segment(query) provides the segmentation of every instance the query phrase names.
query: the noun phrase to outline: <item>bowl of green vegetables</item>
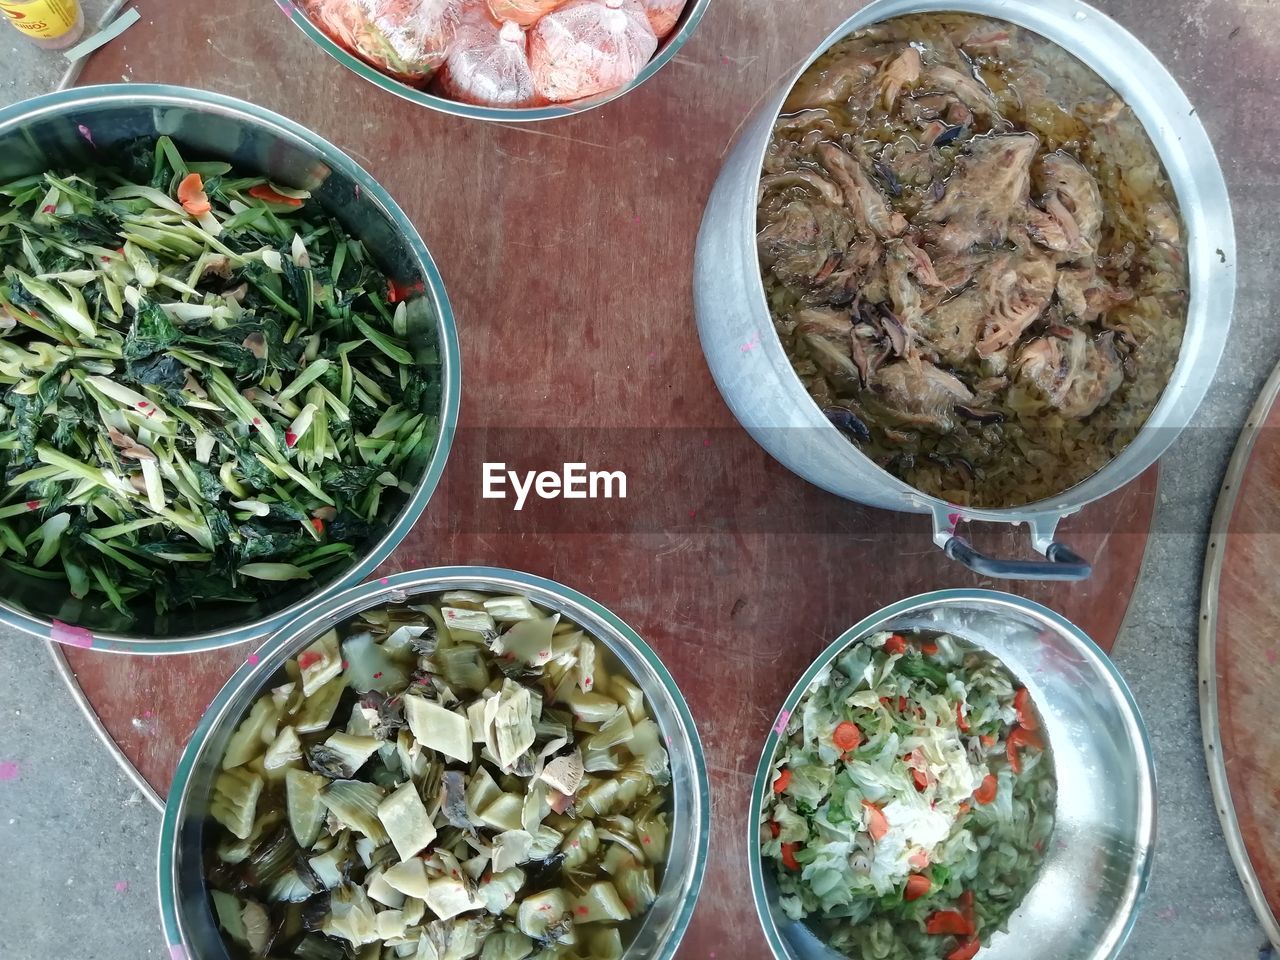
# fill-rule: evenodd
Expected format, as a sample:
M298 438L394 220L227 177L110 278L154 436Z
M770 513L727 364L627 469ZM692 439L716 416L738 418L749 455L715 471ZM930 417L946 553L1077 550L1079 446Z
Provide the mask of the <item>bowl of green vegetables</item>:
M596 601L553 581L512 570L453 566L402 573L325 599L270 638L216 695L182 754L169 795L159 845L160 913L171 954L189 960L253 960L264 957L334 960L397 957L502 960L672 960L689 923L706 868L709 833L709 784L700 741L686 702L660 660L635 631Z
M455 428L459 397L459 350L453 318L439 273L409 218L372 177L333 145L284 117L225 96L184 88L130 84L67 90L0 110L0 473L0 623L66 643L127 652L190 652L264 637L321 594L357 584L387 558L422 513L442 473Z
M767 740L753 788L748 846L754 900L770 947L778 960L1000 960L1051 955L1062 960L1115 960L1134 922L1150 873L1155 831L1154 770L1148 737L1130 692L1111 662L1077 627L1037 603L992 590L949 590L906 599L869 616L834 641L794 686Z

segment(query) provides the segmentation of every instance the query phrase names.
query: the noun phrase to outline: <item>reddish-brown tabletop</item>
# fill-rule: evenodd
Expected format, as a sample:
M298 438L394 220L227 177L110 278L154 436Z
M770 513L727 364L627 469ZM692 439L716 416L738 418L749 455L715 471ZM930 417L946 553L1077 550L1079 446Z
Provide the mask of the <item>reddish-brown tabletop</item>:
M1202 714L1209 771L1227 842L1255 911L1274 943L1280 944L1280 821L1280 731L1273 720L1280 697L1280 591L1280 470L1280 367L1265 387L1244 431L1224 482L1210 540L1204 589L1201 649Z
M857 5L844 0L813 0L782 16L770 3L713 2L698 34L678 57L640 91L594 113L537 127L501 126L440 116L380 92L317 51L267 0L139 0L142 22L91 60L81 82L156 81L204 87L264 104L310 126L357 157L409 212L439 262L458 320L463 356L462 427L441 487L417 528L381 572L461 562L513 567L558 579L606 604L632 624L662 656L687 696L701 733L711 770L713 833L707 888L680 956L761 957L767 952L750 904L744 861L748 794L764 734L789 686L830 639L860 617L902 596L944 587L989 585L946 559L932 544L926 518L874 511L825 494L779 467L737 427L706 370L692 317L691 262L701 208L736 126L766 89ZM187 657L118 657L67 649L73 672L110 735L162 796L195 720L247 647ZM1096 565L1093 579L1078 585L1014 584L1009 588L1059 609L1107 648L1114 642L1138 576L1157 491L1155 471L1064 523L1061 537ZM520 512L481 495L483 461L503 461L520 470L551 468L567 459L628 472L627 500L530 503ZM1026 530L974 530L979 545L1006 555L1026 555Z

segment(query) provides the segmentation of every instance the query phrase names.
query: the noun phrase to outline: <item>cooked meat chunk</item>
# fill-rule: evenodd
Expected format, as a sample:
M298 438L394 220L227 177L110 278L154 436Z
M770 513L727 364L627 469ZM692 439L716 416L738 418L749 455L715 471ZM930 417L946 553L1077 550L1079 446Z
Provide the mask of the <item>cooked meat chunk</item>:
M1181 239L1181 230L1178 217L1170 204L1164 201L1159 201L1149 204L1146 211L1148 223L1148 234L1155 242L1172 246L1180 245Z
M904 423L927 428L940 432L949 431L954 426L956 415L955 405L970 403L974 398L973 393L956 377L925 361L903 361L893 363L880 369L871 384L880 403Z
M762 263L782 281L810 286L820 281L824 270L829 275L855 238L856 227L844 211L819 202L795 200L786 203L758 234L757 243Z
M1018 377L1036 388L1049 403L1069 419L1082 419L1089 416L1110 399L1124 380L1122 363L1114 344L1115 333L1108 332L1091 341L1082 331L1075 330L1067 341L1053 336L1034 340L1023 349L1015 365Z
M998 119L997 106L995 98L989 89L970 72L968 75L949 67L939 65L930 68L927 72L925 82L938 89L953 94L977 116L992 119Z
M981 337L976 347L979 356L986 357L1013 344L1022 334L1047 308L1055 290L1056 268L1048 258L1003 256L986 271L982 285L989 311Z
M797 333L821 335L841 340L849 335L852 325L852 318L848 311L841 311L825 308L807 308L797 312L794 318Z
M904 87L913 84L919 79L922 64L919 51L913 47L908 46L903 52L889 62L882 72L880 81L882 106L887 111L892 111Z
M1062 269L1058 276L1056 291L1064 312L1078 322L1086 324L1094 323L1113 307L1133 299L1130 291L1113 287L1099 274L1092 264Z
M942 252L955 253L981 243L1000 244L1008 237L1011 220L1025 209L1030 190L1030 167L1040 140L1034 133L977 136L970 143L970 152L957 161L956 169L941 199L927 203L921 210L920 220L941 225L933 234L933 240Z
M843 196L839 188L830 180L813 170L805 169L797 169L762 177L760 183L761 199L769 191L778 191L794 188L802 188L817 194L820 198L835 207L842 206Z
M1095 269L1091 265L1064 269L1057 276L1056 291L1062 305L1068 316L1085 318L1089 310L1087 295L1089 288L1093 285L1096 275Z
M788 97L785 108L786 112L829 106L847 101L862 81L875 75L881 58L869 53L851 51L816 74L811 71L799 80Z
M846 206L853 214L865 231L883 239L899 236L905 231L907 224L904 217L892 210L887 200L871 180L857 160L834 144L825 142L816 149L819 160L842 190Z
M1057 235L1053 237L1055 243L1044 242L1048 248L1077 258L1093 256L1100 240L1103 217L1102 198L1095 179L1079 161L1063 151L1056 151L1041 158L1035 166L1034 177L1043 209L1057 224L1065 241L1065 249L1059 249Z
M961 367L971 360L989 311L986 294L976 285L941 303L923 315L918 325L918 333L943 363L953 367Z

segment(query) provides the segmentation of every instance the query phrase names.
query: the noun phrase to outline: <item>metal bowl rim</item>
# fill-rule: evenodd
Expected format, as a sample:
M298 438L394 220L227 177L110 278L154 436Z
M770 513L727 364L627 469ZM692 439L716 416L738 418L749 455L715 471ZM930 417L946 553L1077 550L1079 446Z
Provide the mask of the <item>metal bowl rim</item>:
M688 0L683 25L660 40L657 52L636 78L620 87L592 97L564 104L517 108L493 107L469 104L439 96L403 83L376 69L335 42L322 30L291 0L276 0L276 5L303 33L327 54L357 75L381 89L416 105L463 118L499 122L535 122L571 116L598 108L626 95L644 83L675 56L692 35L712 0Z
M1043 37L1080 61L1114 89L1098 56L1074 49L1061 39L1032 25L1025 10L1037 6L1025 0L911 0L904 9L884 14L882 8L900 6L905 0L873 0L834 28L795 69L786 73L767 98L781 109L784 99L808 68L836 43L853 32L883 21L920 13L968 13L1006 21ZM1207 285L1215 294L1215 309L1229 321L1234 311L1236 267L1236 241L1229 193L1216 152L1182 85L1155 54L1128 29L1084 0L1068 0L1078 16L1095 20L1147 61L1144 65L1166 80L1190 109L1188 116L1200 133L1212 168L1195 187L1198 198L1211 199L1228 226L1225 236L1214 241L1225 259L1225 276L1219 281L1223 291L1213 289L1213 279ZM1061 518L1114 491L1104 480L1136 444L1137 437L1098 471L1052 497L1013 507L989 508L958 507L914 487L875 464L851 443L853 452L894 487L895 492L940 517L957 509L965 520L1015 523L1043 517ZM824 432L838 432L796 377L795 381L809 425ZM1168 389L1184 358L1180 348L1179 361L1140 432L1145 431L1158 412L1181 399ZM761 271L753 271L747 294L770 316ZM1160 145L1175 138L1158 136L1146 119L1138 118L1164 167L1166 147ZM762 338L761 348L788 361L780 339ZM753 169L762 169L769 143L766 137L751 157ZM754 250L755 216L748 218L747 235L741 240ZM1170 435L1150 462L1154 463L1177 438ZM1220 364L1225 343L1218 341L1214 369ZM1180 216L1185 216L1187 198L1177 194ZM1210 290L1191 290L1205 301ZM1175 115L1171 105L1166 105L1164 115Z
M1111 926L1112 947L1105 955L1096 955L1090 960L1114 960L1131 934L1149 883L1153 865L1153 849L1156 827L1155 788L1156 777L1152 745L1132 692L1112 661L1084 631L1055 611L1037 602L1000 591L981 589L948 589L928 592L901 600L874 612L846 630L821 652L789 691L764 742L752 788L745 840L753 903L767 942L776 960L792 960L773 921L766 894L758 830L764 792L769 783L770 770L781 739L777 728L787 721L818 673L854 642L887 621L905 614L937 607L979 603L996 608L1011 608L1041 621L1070 642L1109 681L1114 700L1138 749L1135 766L1138 778L1139 814L1138 828L1141 852L1136 865L1138 887L1117 932L1114 917Z
M409 217L374 177L337 146L293 120L249 102L213 92L167 84L126 83L76 87L35 97L0 109L0 135L31 121L71 113L76 107L109 104L138 107L212 108L292 141L359 184L403 238L421 270L436 318L442 383L439 437L419 483L385 534L356 564L325 588L299 600L279 612L241 626L208 633L162 638L138 638L110 632L94 633L90 645L93 649L126 654L170 654L198 652L260 639L272 633L320 599L365 580L394 551L422 515L440 480L454 440L460 403L461 352L455 318L438 267ZM0 623L44 639L57 639L54 625L42 618L10 606L0 595Z
M191 960L182 935L175 904L178 829L189 798L188 789L197 758L210 735L225 721L225 711L230 701L246 687L256 682L259 689L273 671L272 657L313 634L317 623L332 615L344 616L413 594L446 588L450 581L485 580L505 587L538 589L591 613L613 631L612 638L631 648L651 668L674 705L682 727L688 737L696 782L691 787L695 809L691 821L696 843L691 874L685 879L683 900L661 949L650 960L672 960L688 927L704 881L710 837L710 782L700 735L686 699L659 656L632 627L599 602L555 580L511 569L482 566L447 566L406 571L350 588L327 598L292 619L246 658L210 702L182 752L169 791L170 801L165 803L158 845L157 884L162 927L172 960Z

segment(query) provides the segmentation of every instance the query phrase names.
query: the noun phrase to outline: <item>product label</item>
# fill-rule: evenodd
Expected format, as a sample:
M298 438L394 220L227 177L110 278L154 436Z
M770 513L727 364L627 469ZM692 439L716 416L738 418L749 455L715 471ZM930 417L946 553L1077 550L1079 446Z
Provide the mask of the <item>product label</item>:
M79 14L78 0L0 0L0 9L16 29L32 39L52 40L63 36L75 27Z

